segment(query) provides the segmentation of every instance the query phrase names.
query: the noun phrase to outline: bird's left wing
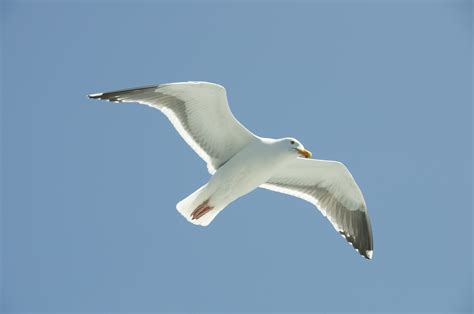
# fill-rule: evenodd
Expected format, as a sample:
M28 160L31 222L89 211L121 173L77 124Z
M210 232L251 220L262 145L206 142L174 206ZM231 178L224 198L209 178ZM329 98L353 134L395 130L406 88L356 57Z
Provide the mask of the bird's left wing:
M261 187L274 191L291 195L306 200L314 205L326 216L337 231L364 257L371 259L373 254L373 243L371 226L365 202L361 192L353 177L341 162L310 159L303 159L297 158L278 172Z
M230 110L227 100L226 91L221 85L205 82L182 82L143 87L89 95L90 98L107 100L115 102L136 102L150 106L160 110L166 115L181 136L207 164L209 172L213 173L246 145L257 137L237 121Z

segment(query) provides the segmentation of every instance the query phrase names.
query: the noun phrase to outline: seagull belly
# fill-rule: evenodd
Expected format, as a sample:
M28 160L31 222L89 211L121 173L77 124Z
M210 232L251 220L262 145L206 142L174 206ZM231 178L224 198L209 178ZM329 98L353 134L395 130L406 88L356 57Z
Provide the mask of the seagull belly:
M240 197L252 191L268 180L280 166L284 159L274 152L272 148L267 145L260 142L256 142L248 145L228 161L220 168L216 172L209 182L208 188L214 191L212 198L214 202L218 202L226 205Z

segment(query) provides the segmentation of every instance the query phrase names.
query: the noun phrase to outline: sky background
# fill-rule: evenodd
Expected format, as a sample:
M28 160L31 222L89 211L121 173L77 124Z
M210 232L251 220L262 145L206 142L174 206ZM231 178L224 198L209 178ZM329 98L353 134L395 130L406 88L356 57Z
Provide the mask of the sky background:
M248 2L120 2L2 1L2 229L2 312L275 311L413 311L469 312L472 308L472 10L470 1L376 1ZM372 221L375 247L374 259L369 262L358 255L311 204L295 198L260 189L240 199L225 209L207 229L188 224L175 209L175 204L210 179L203 161L189 148L159 111L135 104L124 105L88 100L86 94L137 86L189 80L205 80L225 85L234 115L255 134L270 137L295 136L320 159L340 160L348 166L364 193Z

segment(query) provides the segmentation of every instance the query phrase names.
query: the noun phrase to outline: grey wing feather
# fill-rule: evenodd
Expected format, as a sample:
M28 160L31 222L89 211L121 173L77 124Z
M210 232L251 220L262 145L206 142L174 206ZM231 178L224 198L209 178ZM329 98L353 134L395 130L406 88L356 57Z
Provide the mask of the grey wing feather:
M129 89L89 95L90 98L119 102L138 102L161 110L169 119L183 138L208 165L208 169L212 173L220 167L247 144L255 139L254 135L239 123L232 114L228 105L225 90L222 86L216 84L204 82L184 82L158 85Z
M365 258L371 259L373 254L373 240L371 224L363 196L353 178L345 166L337 162L317 160L302 160L298 159L287 168L282 170L260 187L274 191L291 195L305 200L315 205L341 235Z
M326 189L315 186L305 186L286 184L279 182L272 182L271 180L261 187L301 197L300 193L308 196L313 199L312 203L316 202L322 213L327 217L338 232L363 256L368 259L372 259L373 243L372 231L369 217L363 207L357 210L349 210L340 202ZM293 191L292 193L284 192L286 191Z

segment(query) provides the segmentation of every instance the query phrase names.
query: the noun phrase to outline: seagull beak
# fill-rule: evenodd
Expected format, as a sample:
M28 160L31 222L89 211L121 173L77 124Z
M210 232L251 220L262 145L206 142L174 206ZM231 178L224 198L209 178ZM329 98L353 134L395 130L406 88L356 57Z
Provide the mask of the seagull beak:
M309 151L303 148L304 149L297 148L296 149L301 156L306 158L310 158L312 157L312 153Z

